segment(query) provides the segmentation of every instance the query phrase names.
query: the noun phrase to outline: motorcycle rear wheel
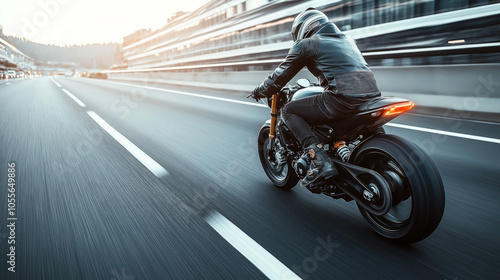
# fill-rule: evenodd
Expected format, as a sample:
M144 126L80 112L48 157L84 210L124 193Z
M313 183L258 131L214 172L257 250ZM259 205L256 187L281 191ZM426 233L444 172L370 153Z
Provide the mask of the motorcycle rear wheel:
M269 132L270 130L267 126L260 131L258 138L258 143L259 157L263 168L266 174L273 184L278 187L282 189L290 189L294 187L299 180L291 163L287 161L286 163L280 164L276 157L274 151L269 151L268 147L271 140L269 137Z
M404 138L392 135L380 135L369 140L358 148L352 158L352 162L357 165L374 170L383 176L389 184L393 195L393 203L389 212L381 216L377 216L367 211L358 205L359 210L364 218L375 231L384 237L400 243L408 244L417 242L426 238L436 229L440 222L444 211L445 203L444 189L441 177L436 167L428 155L420 148L412 142Z

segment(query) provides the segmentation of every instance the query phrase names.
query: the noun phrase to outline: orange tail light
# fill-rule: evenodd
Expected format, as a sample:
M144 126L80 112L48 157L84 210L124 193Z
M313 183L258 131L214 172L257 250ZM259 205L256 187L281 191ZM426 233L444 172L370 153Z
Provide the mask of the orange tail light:
M406 112L413 108L416 105L412 102L411 101L401 104L394 105L390 107L387 108L383 116L387 116L398 115Z

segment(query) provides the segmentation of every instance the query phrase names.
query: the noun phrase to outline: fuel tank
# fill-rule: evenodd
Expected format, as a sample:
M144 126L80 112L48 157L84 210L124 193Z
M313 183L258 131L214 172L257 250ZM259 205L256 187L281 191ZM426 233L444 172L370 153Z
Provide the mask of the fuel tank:
M309 87L301 89L296 92L295 93L292 98L292 101L320 94L322 93L324 89L322 87L318 86L311 86L313 87Z

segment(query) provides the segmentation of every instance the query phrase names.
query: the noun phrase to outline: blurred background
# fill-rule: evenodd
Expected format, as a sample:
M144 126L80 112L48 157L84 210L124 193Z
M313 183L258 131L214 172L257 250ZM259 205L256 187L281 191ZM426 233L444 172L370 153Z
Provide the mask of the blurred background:
M470 111L474 117L492 119L491 113L497 113L500 106L498 93L474 94L480 82L477 77L487 78L489 74L497 72L500 59L498 36L500 32L500 4L493 0L432 0L410 1L393 0L341 1L292 1L288 0L204 1L177 8L188 8L188 12L174 10L177 6L156 5L147 2L136 7L129 1L101 4L89 2L82 6L71 1L60 3L54 0L31 10L14 29L22 35L5 36L0 26L0 68L5 78L8 70L18 71L18 75L49 75L86 76L94 73L95 77L135 81L146 78L166 84L203 86L211 88L249 91L282 61L291 45L290 31L293 19L302 10L311 6L323 11L342 31L354 38L367 61L374 71L380 87L386 94L398 93L414 100L420 105L419 111L439 108ZM478 101L477 108L454 108L453 105L472 95ZM80 36L77 41L92 40L106 36L110 40L76 45L67 45L75 33ZM61 30L59 26L70 25L60 14L67 14L74 9L80 11L69 21L77 26ZM25 38L50 38L55 42L40 44ZM132 29L140 24L154 27ZM155 19L154 23L143 21L147 17ZM131 32L118 39L119 32ZM303 72L299 77L314 78ZM244 77L243 83L234 77Z

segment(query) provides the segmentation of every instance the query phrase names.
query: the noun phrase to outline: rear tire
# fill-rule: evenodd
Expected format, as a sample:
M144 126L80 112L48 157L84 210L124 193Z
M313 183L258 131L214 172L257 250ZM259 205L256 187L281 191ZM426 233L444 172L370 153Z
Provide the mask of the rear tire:
M270 130L269 127L263 127L260 132L258 138L258 145L259 157L263 168L268 178L272 181L274 185L282 189L290 189L294 187L299 180L293 168L291 163L287 161L287 162L280 165L275 157L274 152L268 150L268 145L270 140L269 135Z
M412 142L404 138L392 135L378 135L369 140L358 147L351 158L354 164L374 170L383 176L390 185L393 196L393 204L388 214L377 216L370 213L358 205L359 210L364 218L376 232L385 237L400 243L414 243L422 240L429 236L439 225L444 211L445 203L444 189L441 177L436 167L428 155L420 148Z

